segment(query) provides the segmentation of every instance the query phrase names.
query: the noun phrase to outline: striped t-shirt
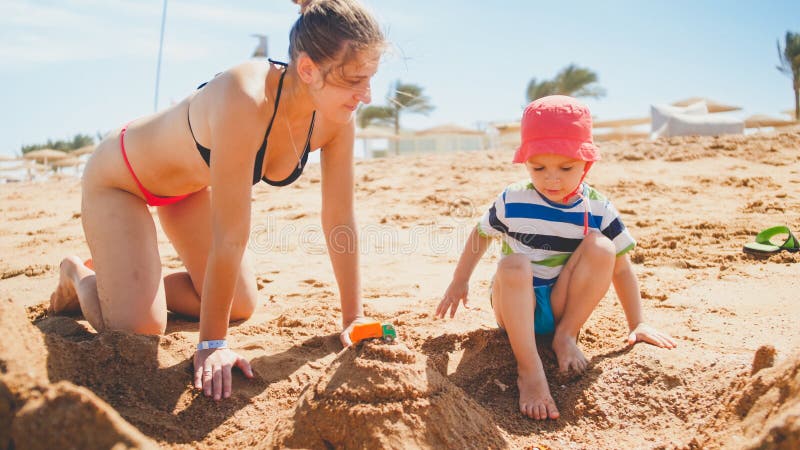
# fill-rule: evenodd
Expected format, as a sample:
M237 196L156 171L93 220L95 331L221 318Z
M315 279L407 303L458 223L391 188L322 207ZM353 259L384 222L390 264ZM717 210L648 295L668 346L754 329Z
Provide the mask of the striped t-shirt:
M522 253L530 258L534 276L534 286L544 286L554 284L564 265L583 240L585 204L588 200L588 220L589 232L600 232L612 241L619 256L633 249L636 243L623 223L618 212L610 202L595 189L583 182L582 197L568 205L552 202L537 192L530 181L509 185L497 198L479 222L478 231L483 237L502 237L502 255Z

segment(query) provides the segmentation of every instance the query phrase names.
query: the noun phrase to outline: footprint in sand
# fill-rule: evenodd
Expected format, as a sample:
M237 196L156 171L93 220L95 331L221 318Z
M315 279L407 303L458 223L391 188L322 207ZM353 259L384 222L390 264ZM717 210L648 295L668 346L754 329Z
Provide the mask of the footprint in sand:
M326 285L322 282L314 279L305 279L307 280L303 280L303 283L310 285L316 288L320 288L325 286Z

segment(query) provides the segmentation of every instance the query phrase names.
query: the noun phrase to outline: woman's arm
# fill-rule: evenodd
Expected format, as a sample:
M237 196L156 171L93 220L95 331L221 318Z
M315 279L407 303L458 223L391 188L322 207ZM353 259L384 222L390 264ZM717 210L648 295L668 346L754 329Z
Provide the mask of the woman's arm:
M209 126L211 130L211 146L213 150L210 167L212 238L201 299L200 340L223 339L227 332L230 309L241 262L249 237L251 214L251 185L254 154L260 143L263 118L255 101L243 91L237 75L227 73L219 77L209 108Z
M248 241L250 223L251 187L254 153L260 143L263 118L257 101L247 94L242 87L244 81L241 74L228 72L217 79L209 95L208 118L213 152L210 167L211 207L212 236L201 297L199 341L224 340L227 334L231 306L243 254ZM247 376L252 377L252 369L246 360L227 348L198 349L194 357L195 375L195 385L204 389L206 395L217 399L230 397L233 365L238 366Z
M343 345L349 345L348 331L352 324L364 315L361 295L358 240L354 210L354 167L353 163L354 123L352 121L341 129L331 141L323 147L321 158L322 182L322 204L321 219L329 254L339 289L342 312L342 325L345 331L342 335Z

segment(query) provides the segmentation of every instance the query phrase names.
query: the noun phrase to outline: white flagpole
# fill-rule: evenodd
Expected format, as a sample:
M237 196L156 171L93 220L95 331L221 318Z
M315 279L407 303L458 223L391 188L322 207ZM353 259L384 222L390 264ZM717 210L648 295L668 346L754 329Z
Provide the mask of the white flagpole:
M160 39L157 68L155 88L154 103L154 112L158 111L158 95L159 91L160 71L162 56L163 45L165 26L166 17L167 5L168 0L164 0L163 5L162 19Z

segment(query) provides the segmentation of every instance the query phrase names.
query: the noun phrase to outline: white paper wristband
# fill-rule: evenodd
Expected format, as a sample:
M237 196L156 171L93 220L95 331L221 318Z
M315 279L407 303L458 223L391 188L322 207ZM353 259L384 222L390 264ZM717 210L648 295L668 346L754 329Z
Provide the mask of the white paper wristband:
M210 340L204 341L199 342L197 346L197 350L213 349L224 348L228 348L227 341L225 340Z

